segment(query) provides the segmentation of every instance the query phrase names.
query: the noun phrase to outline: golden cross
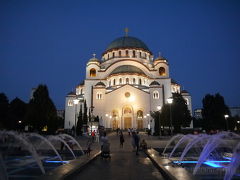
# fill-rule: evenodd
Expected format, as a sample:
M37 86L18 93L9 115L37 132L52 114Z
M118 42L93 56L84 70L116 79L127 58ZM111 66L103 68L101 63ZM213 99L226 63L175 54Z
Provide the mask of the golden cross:
M125 31L125 35L127 38L129 30L129 29L127 27L123 30Z

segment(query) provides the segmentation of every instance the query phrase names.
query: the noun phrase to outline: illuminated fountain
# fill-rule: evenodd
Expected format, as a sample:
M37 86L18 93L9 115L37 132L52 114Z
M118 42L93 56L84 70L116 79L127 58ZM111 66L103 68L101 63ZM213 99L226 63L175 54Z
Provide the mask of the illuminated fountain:
M1 180L9 179L13 178L22 179L32 179L41 175L63 164L67 163L71 160L76 159L76 157L84 154L81 145L71 136L67 134L55 135L47 136L43 136L36 133L20 133L12 131L0 131L0 170ZM73 150L73 145L76 145L77 149ZM66 147L65 151L62 147Z
M199 179L203 179L211 177L215 179L221 174L220 179L230 180L231 179L240 179L239 173L240 157L240 145L239 141L240 139L240 135L230 132L222 132L212 135L203 134L195 135L181 135L179 134L171 138L164 149L162 153L164 157L168 157L171 161L173 166L178 166L183 167L194 175L196 175ZM205 169L213 169L211 176L207 173L211 172ZM170 146L173 142L174 146Z

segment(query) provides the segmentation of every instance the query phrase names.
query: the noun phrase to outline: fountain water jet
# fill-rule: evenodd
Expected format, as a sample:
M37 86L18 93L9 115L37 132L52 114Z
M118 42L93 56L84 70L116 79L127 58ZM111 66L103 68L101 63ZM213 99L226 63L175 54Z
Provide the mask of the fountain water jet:
M170 153L169 157L170 159L177 148L179 146L186 141L188 141L192 139L194 139L194 135L189 134L184 136L183 136L174 147L171 153Z
M166 150L174 140L178 138L181 138L185 135L181 134L176 134L178 135L173 136L169 141L165 147L162 153L163 154L164 154Z
M66 141L61 138L57 136L49 136L48 138L50 141L53 140L59 141L63 143L64 143L64 145L68 148L72 155L73 155L74 159L76 159L76 157L74 153L67 143L65 142Z
M63 161L60 155L56 149L50 141L46 138L36 133L32 133L28 135L30 135L30 137L37 137L44 141L45 143L49 145L58 157L60 161Z
M58 136L63 137L67 137L74 141L77 146L78 146L82 153L83 155L84 153L84 152L81 146L76 140L76 139L71 136L67 134L61 134Z
M17 140L21 142L27 149L31 154L33 158L34 158L38 165L42 173L45 174L45 171L42 163L34 147L25 139L24 138L23 136L12 131L5 131L2 133L13 137Z
M237 170L237 169L240 165L240 143L237 143L239 144L235 147L233 155L231 161L226 170L225 177L224 175L224 180L231 180L233 176Z

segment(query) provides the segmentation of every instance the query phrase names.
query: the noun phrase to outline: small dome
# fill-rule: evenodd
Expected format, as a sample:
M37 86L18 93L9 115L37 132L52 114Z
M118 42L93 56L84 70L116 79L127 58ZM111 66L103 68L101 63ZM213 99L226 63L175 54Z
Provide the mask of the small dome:
M149 54L152 54L145 43L142 41L134 37L126 36L122 37L116 39L109 44L106 50L107 51L108 51L112 49L127 48L139 48L147 51L151 53Z
M101 61L96 58L97 57L92 57L94 58L89 59L89 62L99 62Z
M99 81L98 84L97 82L95 86L104 86L105 87L106 86L103 82Z
M159 86L160 84L156 81L152 81L149 86Z
M124 66L120 66L113 70L110 74L111 75L115 74L128 73L135 73L145 75L145 73L140 69L134 66L130 65L122 65Z

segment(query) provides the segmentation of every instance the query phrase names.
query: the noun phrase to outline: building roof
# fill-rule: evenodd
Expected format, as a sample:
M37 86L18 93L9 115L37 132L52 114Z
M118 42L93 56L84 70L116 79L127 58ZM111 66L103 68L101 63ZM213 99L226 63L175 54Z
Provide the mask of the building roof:
M124 73L134 73L141 74L145 75L145 73L140 69L134 66L130 65L123 65L121 66L120 66L113 70L110 74L110 75Z
M185 90L183 90L182 89L181 94L184 93L190 94L189 93L189 92Z
M99 60L95 57L91 57L93 58L89 59L89 62L100 62L100 60Z
M152 81L149 86L157 85L161 85L156 81Z
M150 52L150 51L147 46L144 42L134 37L128 36L123 36L125 37L121 37L114 40L109 44L106 50L107 51L111 50L111 49L128 48L140 48L142 49Z
M96 83L95 87L96 86L106 86L103 82L99 81L100 82Z

